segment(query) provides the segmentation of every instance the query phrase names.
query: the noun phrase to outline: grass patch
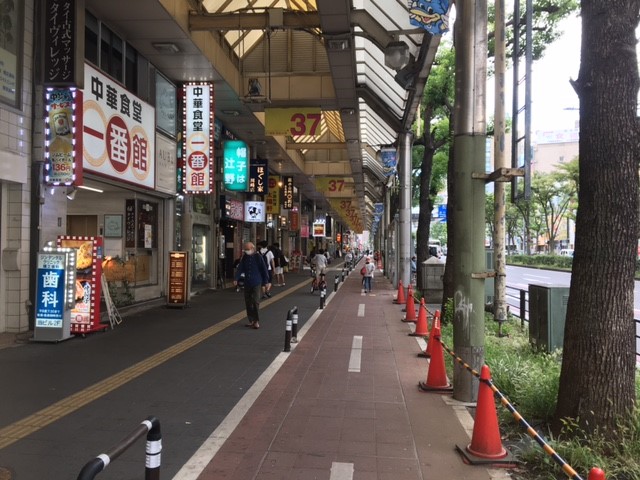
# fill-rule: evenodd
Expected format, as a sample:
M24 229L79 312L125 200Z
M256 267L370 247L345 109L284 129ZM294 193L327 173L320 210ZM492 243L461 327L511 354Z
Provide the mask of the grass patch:
M586 480L590 469L596 465L605 471L607 480L640 480L640 409L636 410L631 425L619 427L620 436L613 442L606 440L605 436L597 433L589 436L582 434L575 423L565 423L565 433L558 438L553 438L549 432L548 425L556 408L561 362L560 351L548 354L537 351L529 343L527 330L520 327L520 320L513 317L503 325L502 332L509 337L498 337L498 327L492 316L485 317L485 362L490 368L494 384L509 400L524 418L552 447L562 458ZM512 472L512 479L531 480L543 480L567 478L559 466L529 436L500 403L496 402L501 431L507 445L516 445L511 450L522 462L522 467ZM452 320L451 315L442 320L442 341L450 348L454 350ZM445 352L447 373L452 378L454 360ZM636 404L640 406L640 377L636 376ZM447 305L447 311L454 310Z

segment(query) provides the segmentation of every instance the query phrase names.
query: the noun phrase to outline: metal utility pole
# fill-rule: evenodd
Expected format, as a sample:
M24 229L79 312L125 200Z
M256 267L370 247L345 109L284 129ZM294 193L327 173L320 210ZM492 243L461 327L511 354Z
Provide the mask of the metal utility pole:
M484 282L486 263L484 251L485 223L484 215L485 195L485 181L474 178L474 174L484 172L485 167L486 120L485 116L486 94L487 34L487 0L462 0L457 2L457 16L454 40L456 56L454 125L454 170L456 219L454 229L456 246L453 261L454 289L454 350L472 367L479 370L484 360ZM472 402L477 399L478 381L462 367L454 364L454 398L461 401Z
M399 138L399 169L400 191L399 226L398 230L399 236L399 279L402 280L403 285L409 285L410 281L410 254L411 232L411 156L412 134L408 132L403 132Z
M505 53L506 48L505 29L505 0L495 0L495 101L494 124L494 169L508 168L508 164L505 149L505 72L506 68ZM504 181L495 181L494 186L494 223L493 242L495 277L494 288L494 318L499 324L500 328L507 319L506 300L506 258L505 235L506 199L506 185Z

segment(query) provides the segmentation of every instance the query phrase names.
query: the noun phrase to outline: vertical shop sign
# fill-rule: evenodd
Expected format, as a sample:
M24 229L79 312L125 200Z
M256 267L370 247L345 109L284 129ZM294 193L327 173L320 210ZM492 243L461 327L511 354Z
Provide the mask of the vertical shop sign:
M141 248L149 249L158 247L158 204L142 200L138 200L136 221L137 227L137 240L136 247Z
M249 150L245 142L237 140L224 141L223 154L224 162L223 169L224 185L227 190L232 191L247 191L249 186Z
M83 166L85 170L150 189L155 189L155 113L153 107L126 90L121 85L92 67L86 63L85 68L85 87L83 101Z
M295 206L293 209L289 210L288 216L289 222L289 230L295 232L299 230L300 228L300 217L299 212Z
M184 85L183 89L185 101L183 110L184 118L184 162L183 185L185 193L196 194L211 194L213 182L211 164L213 156L214 111L213 106L213 85L209 83L192 83Z
M293 199L294 195L293 188L293 177L289 176L283 176L283 208L288 210L293 207Z
M188 269L189 265L188 256L188 252L184 251L173 251L169 253L169 289L167 301L168 306L183 306L187 304L188 298L188 280L189 276Z
M248 192L256 194L266 194L269 192L268 183L269 178L268 169L268 161L261 159L252 159L250 162L250 172Z
M76 161L82 153L82 135L78 134L77 126L82 124L82 92L74 88L66 89L47 89L45 97L45 106L47 114L45 118L45 183L49 185L82 185L82 171L80 163Z
M136 248L136 199L127 199L125 203L125 248Z
M301 238L309 238L309 219L308 215L301 215L300 220L300 234Z
M45 0L44 15L44 24L43 40L44 44L43 55L44 59L43 76L43 85L48 86L68 87L75 86L83 89L83 79L82 70L84 54L84 0Z
M268 193L265 198L266 206L266 213L269 214L280 215L280 188L281 177L273 175L268 177Z

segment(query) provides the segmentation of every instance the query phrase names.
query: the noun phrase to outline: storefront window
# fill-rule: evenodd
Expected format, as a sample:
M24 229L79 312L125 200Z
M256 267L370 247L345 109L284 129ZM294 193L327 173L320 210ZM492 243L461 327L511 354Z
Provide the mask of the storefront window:
M193 225L193 245L192 254L193 264L192 273L193 271L192 279L194 283L205 283L209 280L210 264L209 251L211 247L210 238L210 230L208 226L200 225Z

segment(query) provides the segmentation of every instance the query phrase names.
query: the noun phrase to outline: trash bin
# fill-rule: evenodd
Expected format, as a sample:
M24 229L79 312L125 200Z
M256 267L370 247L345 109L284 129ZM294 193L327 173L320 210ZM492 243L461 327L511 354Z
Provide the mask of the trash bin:
M443 279L445 267L445 263L436 257L431 257L422 263L420 270L424 297L426 303L442 303L443 297Z

